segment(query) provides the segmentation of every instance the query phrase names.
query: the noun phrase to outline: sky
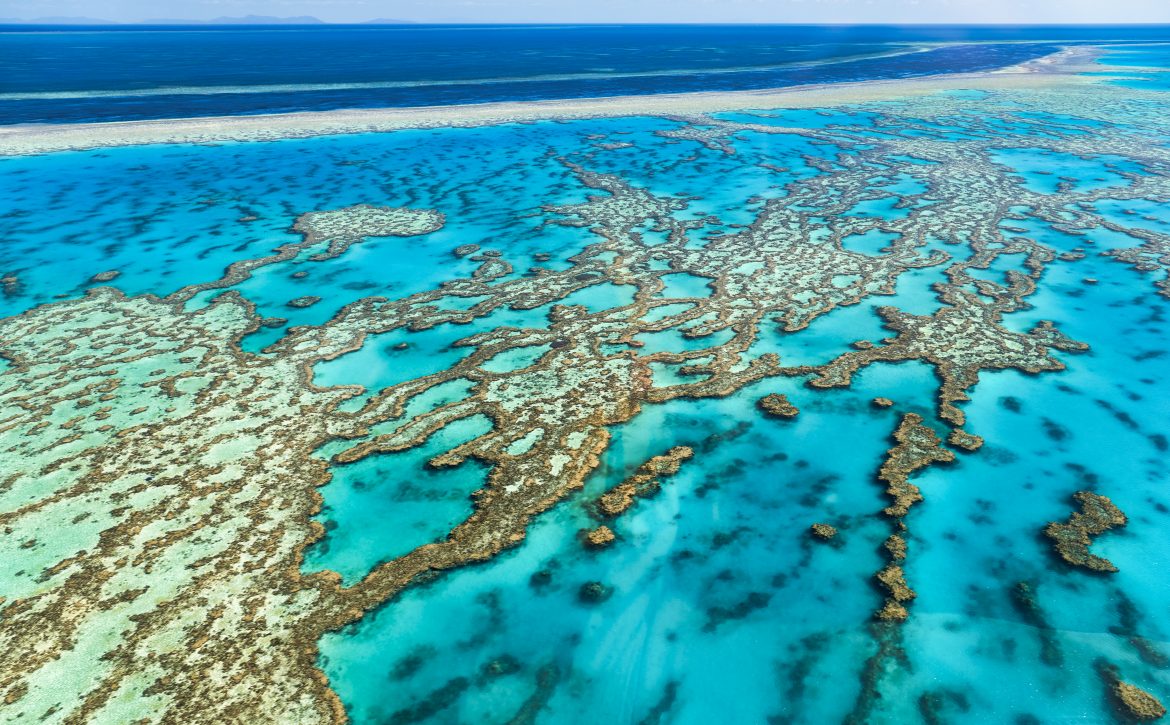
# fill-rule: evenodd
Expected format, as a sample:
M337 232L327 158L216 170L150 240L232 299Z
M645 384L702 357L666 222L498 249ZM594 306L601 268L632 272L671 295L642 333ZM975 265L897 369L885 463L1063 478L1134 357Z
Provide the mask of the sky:
M424 22L721 22L802 23L1007 23L1011 24L1098 23L1170 23L1170 0L0 0L0 17L27 18L50 16L82 16L128 22L151 18L185 18L205 20L221 16L263 15L286 16L311 15L327 22L359 22L375 18L388 18Z

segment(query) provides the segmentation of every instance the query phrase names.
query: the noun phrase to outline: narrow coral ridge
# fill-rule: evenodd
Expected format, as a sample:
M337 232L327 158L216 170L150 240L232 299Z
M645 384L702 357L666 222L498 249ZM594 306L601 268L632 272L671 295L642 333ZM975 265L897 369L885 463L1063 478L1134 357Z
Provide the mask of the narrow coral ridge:
M901 563L905 560L907 551L906 541L902 534L906 528L903 519L915 503L923 500L920 489L909 481L909 476L914 472L936 462L949 462L954 460L954 453L940 447L941 440L932 429L924 425L922 417L914 413L906 413L894 434L896 445L888 450L886 459L879 471L878 478L887 484L887 493L894 502L882 512L896 521L899 531L888 538L884 545L890 563L874 576L888 595L875 615L878 620L898 622L906 620L909 613L905 605L917 595L907 583Z
M632 506L636 498L651 496L659 489L662 477L669 476L677 473L683 461L691 458L695 454L692 448L685 446L679 446L669 450L666 454L653 457L641 465L633 474L601 496L598 501L598 508L605 516L612 517L618 516Z
M940 440L932 429L922 424L922 417L914 413L907 413L893 436L898 444L887 451L887 458L879 472L879 479L888 484L887 493L893 500L893 504L885 509L883 513L892 518L903 518L912 506L923 499L918 487L909 482L909 476L915 471L936 462L952 462L955 457L953 453L940 447Z

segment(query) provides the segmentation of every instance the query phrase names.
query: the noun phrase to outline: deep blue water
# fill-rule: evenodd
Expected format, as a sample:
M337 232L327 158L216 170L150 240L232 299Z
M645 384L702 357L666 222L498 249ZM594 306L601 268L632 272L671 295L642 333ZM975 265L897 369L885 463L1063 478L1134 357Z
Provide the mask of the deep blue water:
M1170 27L1087 27L659 26L411 26L197 27L72 28L64 26L0 26L0 123L105 121L396 106L408 106L673 92L746 89L984 70L1016 63L1055 51L1055 42L1170 40Z

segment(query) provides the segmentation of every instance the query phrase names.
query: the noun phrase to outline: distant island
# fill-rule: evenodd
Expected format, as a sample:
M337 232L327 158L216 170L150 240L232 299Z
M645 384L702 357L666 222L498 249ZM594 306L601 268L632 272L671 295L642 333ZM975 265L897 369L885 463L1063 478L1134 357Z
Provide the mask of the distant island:
M175 19L148 19L140 22L142 24L157 25L317 25L326 24L321 20L312 16L278 17L273 16L248 15L240 17L219 17L209 20Z

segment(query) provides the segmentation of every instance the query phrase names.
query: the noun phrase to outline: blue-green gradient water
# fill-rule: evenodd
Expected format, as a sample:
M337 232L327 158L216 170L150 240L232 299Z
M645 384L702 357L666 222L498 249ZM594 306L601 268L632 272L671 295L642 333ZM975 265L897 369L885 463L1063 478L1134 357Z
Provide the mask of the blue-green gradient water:
M877 650L870 617L883 599L871 576L885 563L879 548L890 527L876 514L888 503L875 477L900 416L916 411L938 430L935 372L922 362L867 366L847 389L813 390L800 377L764 380L723 398L651 404L619 427L584 489L533 521L525 542L486 563L445 573L322 640L320 663L355 723L506 722L537 700L536 722L838 722L850 716L867 685L866 663ZM1083 259L1051 262L1027 308L1005 316L1004 326L1022 332L1043 318L1092 348L1083 355L1057 353L1067 370L1039 375L985 371L962 409L985 447L915 478L927 501L913 509L907 577L919 593L900 639L905 658L882 680L883 705L868 720L885 722L1112 722L1116 716L1093 663L1101 657L1120 666L1125 678L1165 698L1170 695L1168 664L1133 647L1135 635L1170 654L1170 492L1165 464L1170 427L1170 300L1156 294L1153 277L1091 250ZM83 293L95 272L119 270L112 284L128 294L163 293L218 277L227 264L299 239L290 227L301 213L362 203L438 209L447 225L426 236L369 240L324 263L295 260L266 267L236 288L266 316L285 320L245 338L243 348L259 354L293 325L320 325L349 303L368 296L402 297L472 273L477 263L451 253L468 242L501 251L520 276L535 264L558 269L597 238L586 228L547 225L545 206L579 203L595 193L555 157L578 158L659 195L692 195L684 217L717 216L725 226L751 223L765 199L782 197L835 162L840 146L806 137L741 132L731 153L656 135L681 123L658 118L626 118L216 145L125 148L0 159L1 276L17 280L0 299L2 315ZM465 518L487 471L475 462L436 471L425 467L429 458L486 432L491 421L474 416L442 429L420 448L334 467L319 517L328 534L306 552L305 571L332 569L352 584L378 564L440 537ZM316 367L318 385L362 384L370 392L443 369L469 352L456 342L489 326L547 326L548 308L499 311L472 323L370 337L361 349ZM944 279L942 266L905 272L893 293L837 309L795 333L767 326L750 353L780 352L786 364L823 364L859 341L889 336L874 308L882 304L926 315L942 306L930 285ZM1106 492L1129 516L1129 524L1093 545L1121 569L1109 578L1060 565L1040 531L1046 522L1068 518L1073 490ZM694 447L697 458L612 525L619 541L596 552L581 546L579 531L596 526L589 503L648 458L680 444ZM995 156L1020 187L1049 194L1053 168L1085 184L1124 187L1143 169L1112 157L1078 158L1015 147ZM891 131L875 108L773 113L775 122L877 137ZM878 197L849 214L893 219L908 212L896 202L925 190L907 156ZM1122 227L1170 231L1164 200L1118 197L1096 207ZM996 132L1045 134L1043 122L1060 122L1063 134L1090 133L1105 122L1022 112ZM1011 224L1059 254L1086 242L1032 218L1025 207ZM915 130L957 140L987 133L973 94L970 115ZM631 290L600 284L567 301L598 310L629 303ZM802 412L792 421L764 417L754 401L774 391L786 393ZM407 418L469 394L458 381L410 401ZM1048 620L1043 628L1013 604L1013 587L1029 581ZM699 299L709 293L703 279L681 274L670 280L669 296ZM647 350L716 344L721 340L645 335ZM1104 228L1094 235L1099 249L1135 246L1137 238ZM1022 255L1004 255L980 275L992 281L1023 265ZM806 533L813 521L832 522L841 532L833 544L815 543ZM877 255L889 240L876 233L844 242L853 251ZM1135 66L1170 65L1170 57L1158 49L1125 55ZM583 602L578 591L587 582L602 582L612 593L602 602ZM1062 653L1057 665L1040 656L1047 637ZM323 300L307 309L287 305L308 294ZM598 151L598 135L629 146ZM878 395L896 401L888 410L869 404ZM532 360L519 355L495 364L521 366Z
M93 27L0 25L0 124L103 121L403 106L418 106L674 92L746 89L989 70L1052 53L1060 42L1168 41L1170 30L1164 26L1059 26L1049 27L710 25L622 25L522 26L458 25L219 27Z

